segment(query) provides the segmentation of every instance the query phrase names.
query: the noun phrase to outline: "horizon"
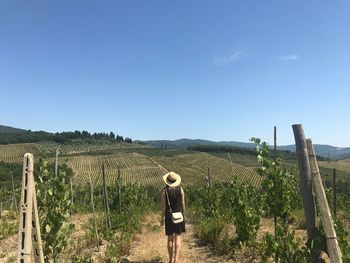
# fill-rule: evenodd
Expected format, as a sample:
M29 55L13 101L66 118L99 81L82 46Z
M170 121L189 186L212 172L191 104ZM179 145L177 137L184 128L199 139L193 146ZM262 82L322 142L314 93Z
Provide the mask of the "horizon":
M227 140L223 139L217 140L213 140L205 138L195 138L197 137L192 138L186 137L181 137L183 138L179 138L167 139L168 138L162 139L146 139L130 138L134 141L167 141L188 140L202 140L214 142L231 142L246 143L255 144L249 140L251 139L246 140L248 141L243 141L228 139ZM31 130L32 132L36 132L40 131L53 133L60 132L73 132L76 130L56 131L39 130L25 129L23 128L25 130ZM315 143L313 144L321 145L330 146L338 148L350 148L350 146L341 146L333 145L325 143ZM82 131L84 130L92 134L95 133L102 132L106 133L113 132L116 134L115 131L91 131L84 129L78 131ZM295 145L295 141L289 144L278 144L278 140L277 142L277 147L282 146L290 146ZM261 138L260 137L261 140L266 142L269 146L273 146L273 142L269 142ZM9 127L22 129L22 128L9 126L7 125L0 124L1 125ZM130 137L126 135L121 134L117 134L125 137ZM277 135L278 137L278 133L277 131Z
M97 1L67 1L51 2L36 0L29 3L17 1L1 1L0 7L0 84L2 97L0 123L25 129L59 132L73 129L97 132L110 131L135 140L190 138L203 138L207 140L249 142L250 137L258 137L270 144L273 140L273 127L277 125L277 145L295 144L291 124L302 123L307 138L312 138L315 144L324 144L339 147L350 147L350 129L348 100L350 96L350 47L350 18L348 14L350 2L342 0L330 4L317 1L286 1L270 0L262 2L230 1L226 0L214 3L195 0L170 3L157 0L144 2L136 1L107 1L102 4Z

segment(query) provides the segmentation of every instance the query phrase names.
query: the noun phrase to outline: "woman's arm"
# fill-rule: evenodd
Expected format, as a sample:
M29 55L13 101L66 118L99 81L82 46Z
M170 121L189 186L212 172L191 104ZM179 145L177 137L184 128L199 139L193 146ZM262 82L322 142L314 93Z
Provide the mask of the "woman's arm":
M182 198L182 208L184 212L185 210L185 195L183 189L184 188L181 188Z
M161 197L161 211L162 213L160 223L162 225L164 225L164 220L166 207L165 198L165 190L162 190Z

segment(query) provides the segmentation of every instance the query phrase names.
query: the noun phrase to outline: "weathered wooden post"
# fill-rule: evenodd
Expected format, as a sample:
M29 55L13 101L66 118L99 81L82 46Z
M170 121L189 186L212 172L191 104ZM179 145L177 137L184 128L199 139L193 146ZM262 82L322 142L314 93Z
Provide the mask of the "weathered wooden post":
M33 172L34 170L34 161L32 153L26 153L24 156L23 168L22 183L21 199L20 206L20 218L19 222L18 243L18 250L17 261L21 263L32 263L32 251L34 251L34 256L35 262L43 263L44 259L42 247L40 228L35 188Z
M90 165L89 178L90 190L91 204L93 212L94 228L95 232L96 244L98 251L100 251L99 246L99 236L98 232L96 216L95 209L93 193L93 187L91 177L91 161L89 156L89 167Z
M306 141L303 128L301 124L296 124L292 126L294 134L296 146L296 150L298 157L299 170L300 182L300 187L302 199L303 206L306 219L306 225L308 238L308 242L312 240L314 236L314 230L316 226L316 212L314 199L312 185L310 164L309 159Z
M102 165L103 184L104 202L104 209L105 213L106 223L107 228L111 228L111 224L109 212L109 208L108 195L106 183L105 169L104 162Z
M118 193L119 209L119 213L121 213L121 207L122 203L121 196L121 182L122 184L121 179L120 169L119 164L117 168L118 174L117 178L118 184L117 182L118 188Z
M17 200L15 190L13 175L13 173L11 170L10 175L11 173L12 188L13 196L13 200L15 207L16 212L18 212Z
M228 154L228 159L229 157L230 164L232 175L234 178L235 176L235 175L232 161L230 153L226 153Z
M333 214L335 218L336 216L337 199L336 201L337 198L337 194L336 181L336 170L334 167L333 172Z
M72 178L70 178L70 184L71 198L71 203L73 207L74 204L74 198L73 185Z
M338 263L342 262L342 257L337 238L329 206L327 200L325 192L323 187L321 178L314 149L311 139L306 139L310 164L312 175L312 180L316 196L316 198L320 212L322 222L327 242L327 246L329 255L332 263Z
M276 154L277 148L277 135L276 126L274 126L274 161L276 164L276 158L277 158ZM276 238L277 221L277 217L274 213L274 232ZM275 256L275 261L277 262L278 260Z
M60 147L58 146L56 150L55 159L55 174L57 177L58 171L58 159L59 151Z

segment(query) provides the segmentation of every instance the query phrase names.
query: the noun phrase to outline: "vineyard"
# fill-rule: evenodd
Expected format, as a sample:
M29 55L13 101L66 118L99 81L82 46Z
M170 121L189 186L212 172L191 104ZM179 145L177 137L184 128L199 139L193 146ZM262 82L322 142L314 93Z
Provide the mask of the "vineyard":
M204 182L205 178L208 174L208 168L213 181L218 182L231 182L234 177L240 183L247 183L257 187L261 184L261 178L256 171L253 170L234 163L231 164L228 158L226 160L222 158L216 157L206 153L192 153L190 154L182 154L170 157L153 157L154 160L169 170L173 170L182 175L185 184L199 183Z
M229 182L235 177L239 183L248 183L255 186L259 186L262 178L253 170L234 163L234 159L232 165L228 159L219 158L206 153L187 153L184 151L178 154L168 156L164 155L152 156L153 157L138 153L144 149L148 150L144 146L125 144L98 144L90 146L86 144L76 145L61 145L48 142L40 144L26 144L0 145L0 161L12 163L21 163L24 153L31 152L37 155L42 154L51 163L55 163L55 152L58 148L60 153L58 160L59 164L66 163L74 172L73 185L79 186L87 184L90 176L92 181L95 185L102 185L102 164L105 168L107 184L111 185L116 182L119 173L123 183L137 183L143 185L151 185L160 189L163 185L161 179L161 175L168 171L172 170L182 175L184 186L196 183L205 184L205 179L208 175L208 169L214 182ZM106 150L118 150L110 154L108 153L104 154ZM88 154L96 151L102 151L98 154Z
M34 154L37 154L41 152L41 151L37 144L33 143L27 143L23 144L16 144L4 145L0 145L0 161L2 161L12 163L20 163L23 161L23 157L25 153L30 152Z
M42 236L44 241L43 251L46 259L59 257L64 262L120 262L123 256L131 253L131 246L137 231L157 231L149 233L152 239L164 239L163 233L159 232L158 217L159 190L165 186L161 176L171 170L181 175L183 186L187 194L188 210L186 214L188 222L193 225L191 230L195 238L190 240L191 245L185 248L187 255L192 249L192 244L199 242L208 246L218 257L215 262L270 262L275 257L281 262L310 262L314 252L313 248L301 243L300 238L305 242L307 238L303 208L296 179L296 175L288 172L281 160L273 161L266 145L261 145L256 140L259 167L253 169L237 164L232 156L222 154L217 156L206 153L174 150L159 150L136 145L124 147L120 144L94 145L59 145L55 143L6 145L0 147L1 161L8 163L19 163L23 161L23 153L32 151L36 154L35 161L38 202ZM0 262L5 257L7 262L13 262L16 247L12 247L19 220L14 209L15 205L13 196L19 196L19 189L13 191L9 189L1 194L2 205L11 211L2 218L0 224L2 234L0 239L10 243L12 256L0 253ZM349 203L346 195L339 193L339 208L337 226L340 245L345 254L343 259L348 260L350 253L348 226L350 221L345 211L349 211ZM183 262L207 262L209 258L191 254L197 260ZM80 223L77 231L71 222L76 222L77 218L84 218L85 225ZM147 212L149 220L146 226L142 223ZM221 259L220 254L227 254L231 259ZM162 262L154 258L149 258L147 262ZM111 210L109 215L106 209L106 201ZM55 175L55 164L58 160L58 171ZM323 238L323 233L318 233L316 238ZM121 262L142 262L143 258L138 260ZM327 190L327 196L331 201L332 195ZM103 175L105 175L106 187L103 186ZM70 168L73 172L72 177L68 176ZM55 153L58 148L59 154L56 160ZM166 258L166 253L162 253L162 259ZM294 234L296 229L300 236ZM276 221L273 228L273 217Z

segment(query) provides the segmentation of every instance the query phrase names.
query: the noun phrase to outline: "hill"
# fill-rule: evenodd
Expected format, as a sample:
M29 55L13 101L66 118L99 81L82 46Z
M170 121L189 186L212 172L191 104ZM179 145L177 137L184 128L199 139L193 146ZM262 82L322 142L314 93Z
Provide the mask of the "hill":
M233 141L214 141L198 139L187 139L183 139L175 140L158 140L138 141L155 147L161 148L162 147L180 149L185 149L192 146L199 145L223 145L248 148L254 149L254 143L249 143ZM315 150L317 155L330 158L337 159L345 159L350 158L350 147L338 147L327 145L315 144ZM280 150L295 152L295 145L288 145L284 146L278 146L277 149Z
M0 133L19 133L26 132L26 130L21 129L8 126L0 125Z

